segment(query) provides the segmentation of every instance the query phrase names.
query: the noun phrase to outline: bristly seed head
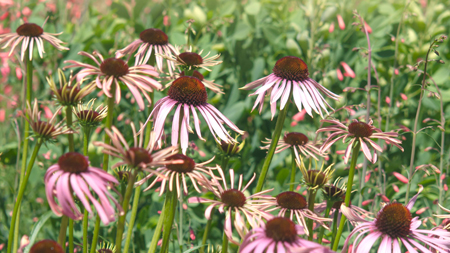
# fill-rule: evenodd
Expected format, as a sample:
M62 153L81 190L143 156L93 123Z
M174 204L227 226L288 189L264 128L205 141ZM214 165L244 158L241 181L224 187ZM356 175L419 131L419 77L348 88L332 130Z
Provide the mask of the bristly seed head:
M385 234L390 236L392 238L404 238L410 234L410 230L412 218L410 211L406 207L399 203L394 203L387 204L378 214L375 224L379 231Z
M356 122L352 122L348 127L348 132L352 134L357 138L370 137L373 133L372 127L368 124L363 122L355 121Z
M101 63L100 68L101 72L109 76L120 77L125 75L129 73L129 68L126 62L121 59L115 58L108 58Z
M187 173L192 172L195 168L195 161L191 158L185 155L181 154L176 154L171 156L166 159L168 161L178 160L182 160L184 162L180 164L167 164L166 166L168 169L178 173Z
M83 120L84 121L94 123L98 123L102 121L102 119L99 120L98 118L100 115L99 113L94 110L82 110L84 111L79 111L76 115L79 120Z
M292 243L296 241L298 237L297 235L297 231L294 223L290 219L282 217L275 217L267 222L266 224L265 233L267 237L271 238L277 242L287 242Z
M199 71L195 70L194 69L193 74L192 76L195 77L201 81L205 80L204 79L204 77ZM185 71L182 71L180 74L180 76L185 76Z
M246 198L244 194L240 191L236 189L231 189L224 191L221 195L221 201L229 207L233 207L231 208L238 207L243 207L246 202Z
M87 170L89 166L89 162L86 156L76 152L70 152L61 156L58 161L58 164L61 170L71 173L79 173L87 171Z
M55 129L54 125L44 121L37 121L34 129L36 135L45 138L49 138L56 129Z
M194 77L186 76L182 76L174 81L170 87L168 92L168 96L173 99L181 103L196 106L205 104L207 101L207 94L206 90L204 86L200 80Z
M276 199L277 203L280 207L289 209L298 210L303 209L307 207L307 203L305 197L304 198L301 194L291 191L287 191L281 193L277 195Z
M148 164L152 162L152 157L148 150L138 147L132 147L134 148L130 148L126 153L126 156L128 160L133 162L132 166L136 168L137 167L142 164Z
M78 86L68 86L63 90L62 88L57 89L58 94L62 101L58 101L63 105L72 105L77 103L80 102L81 98L77 97L81 90ZM59 97L57 96L56 96L57 98Z
M114 252L110 249L98 249L97 252L100 253L112 253Z
M316 186L321 187L325 184L327 183L328 177L324 173L319 170L309 170L307 171L308 177L305 177L305 181L308 185L312 186Z
M36 243L32 246L29 252L30 253L64 253L64 252L61 246L55 241L47 239L48 240L43 240Z
M188 66L192 66L199 65L203 63L203 59L199 54L191 52L185 52L178 55L178 57Z
M273 73L278 77L289 80L296 81L302 81L308 78L309 76L308 68L305 62L299 58L294 56L287 56L278 60L275 65L273 69Z
M16 33L21 36L36 37L38 37L43 34L44 31L43 30L40 26L33 23L26 23L20 26L16 29Z
M286 134L284 137L284 142L285 142L290 145L302 146L306 144L309 140L307 136L301 133L297 132L293 132Z
M168 44L168 37L162 30L154 28L150 28L145 30L140 33L140 39L144 42L154 45L164 45Z

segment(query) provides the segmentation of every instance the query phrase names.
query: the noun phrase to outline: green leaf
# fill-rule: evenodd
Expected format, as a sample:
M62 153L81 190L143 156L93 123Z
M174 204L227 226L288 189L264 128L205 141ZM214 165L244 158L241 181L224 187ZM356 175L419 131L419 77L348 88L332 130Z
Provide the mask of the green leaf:
M48 211L40 217L39 221L34 226L29 238L29 243L27 247L25 248L24 253L28 253L30 249L33 245L35 241L38 234L45 223L53 214L53 211Z
M251 31L250 27L246 24L241 22L236 26L235 32L233 36L235 40L241 40L245 39L249 37L250 29Z
M285 181L288 177L290 174L290 170L286 168L285 168L281 170L277 173L276 179L277 181L280 185L283 185Z
M244 9L247 14L251 15L255 15L259 13L261 8L261 4L258 2L252 2L247 5L246 5Z

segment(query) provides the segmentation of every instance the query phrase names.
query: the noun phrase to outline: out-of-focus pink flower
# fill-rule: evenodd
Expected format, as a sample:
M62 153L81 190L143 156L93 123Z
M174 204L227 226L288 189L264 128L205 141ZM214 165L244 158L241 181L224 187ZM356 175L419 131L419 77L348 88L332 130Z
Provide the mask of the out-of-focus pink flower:
M387 104L390 104L391 102L390 97L386 96L386 99L385 100Z
M30 243L29 238L27 235L23 235L20 241L20 247L19 245L18 253L22 253L24 248Z
M447 191L448 191L448 185L446 184L444 184L444 190Z
M352 78L355 78L356 76L354 72L346 62L340 62L341 66L343 67L345 72L344 71L344 76L348 76Z
M401 42L404 43L405 41L404 37L403 39L402 37Z
M362 206L365 206L373 202L373 199L368 199L370 200L366 200L362 202Z
M0 109L0 122L4 122L5 120L5 109Z
M389 198L386 198L388 197L384 195L380 195L382 200L385 202L390 202Z
M5 12L4 14L0 16L0 21L2 21L6 19L9 15L9 12Z
M48 8L50 11L51 12L56 13L56 4L52 3L46 3L47 10Z
M371 175L370 171L365 177L365 182L367 183L370 179Z
M117 121L122 121L124 116L122 112L121 114L119 114L118 118L117 116Z
M290 127L293 127L297 125L299 123L296 121L292 121L290 125L292 126Z
M399 190L398 186L394 184L393 186L393 190L396 192L399 192Z
M18 79L18 80L22 80L23 74L21 68L17 67L16 68L15 70L16 76Z
M407 100L408 99L407 95L406 95L403 93L400 94L400 95L403 100Z
M430 208L428 207L424 207L420 208L420 209L416 211L416 214L419 215L423 213L428 209Z
M5 85L4 89L4 93L5 95L9 95L10 94L12 90L12 86L8 85Z
M332 22L329 27L329 33L332 33L334 30L335 26L334 22Z
M420 0L421 7L424 9L427 7L428 0Z
M399 70L397 69L394 70L395 75L399 75Z
M43 204L44 203L44 199L39 197L37 199L36 197L36 202L40 204Z
M51 151L49 149L49 151L43 154L43 157L48 160L49 160L51 155Z
M344 77L340 69L338 68L336 71L337 76L338 80L343 81Z
M195 234L192 228L190 228L190 238L191 240L195 240L196 238Z
M401 174L397 172L393 172L393 175L401 182L406 184L408 183L408 179L404 176Z
M165 17L164 15L163 22L164 27L165 26L169 26L170 24L170 20L168 15L166 15Z
M10 0L0 0L0 6L2 7L6 7L14 4L14 1Z
M43 108L45 117L47 119L51 119L53 116L53 114L51 110L46 106L40 106Z
M338 24L340 29L343 30L345 29L345 23L341 15L338 14L337 16Z
M26 17L31 15L32 11L29 7L25 7L24 9L23 7L22 13L25 17L26 15Z
M364 25L366 30L367 28L367 31L370 35L372 33L372 29L364 20Z
M292 118L294 121L300 122L298 121L303 121L307 112L306 111L304 108L303 110L295 114Z

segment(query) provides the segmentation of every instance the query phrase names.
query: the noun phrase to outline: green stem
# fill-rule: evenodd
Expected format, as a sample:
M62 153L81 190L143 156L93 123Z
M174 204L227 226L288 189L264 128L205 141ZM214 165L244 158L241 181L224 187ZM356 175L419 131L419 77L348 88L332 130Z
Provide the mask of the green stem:
M295 158L295 154L294 147L292 147L291 150L292 163L291 166L291 177L290 182L289 191L293 191L295 187L295 177L297 168L296 165Z
M139 170L135 168L128 179L128 182L122 206L123 210L123 215L120 215L119 218L117 227L116 240L116 251L117 253L121 253L122 249L122 239L125 225L126 215L128 210L129 204L133 190L134 184Z
M335 235L336 235L337 231L337 223L339 215L339 210L335 210L333 220L332 235ZM332 237L331 245L334 245L334 242L336 238L335 236Z
M204 253L204 248L206 244L206 243L209 233L212 223L212 217L210 217L210 218L207 222L203 236L201 245L202 245L200 249L199 248L199 253Z
M72 116L72 106L66 106L66 122L68 127L71 128L73 123ZM69 148L69 152L74 152L74 138L73 134L68 134L68 140Z
M221 167L224 172L228 171L228 167L229 157L230 156L224 155L222 156Z
M221 253L227 253L228 249L228 245L229 243L228 238L224 230L223 235L222 249Z
M329 214L334 203L330 201L327 201L327 205L325 213L324 218L328 218L329 216ZM318 238L318 243L321 244L322 244L322 242L325 230L325 227L322 226L320 229L319 235Z
M128 227L126 240L125 242L124 253L128 253L128 250L131 243L131 238L133 230L134 223L136 219L138 206L139 204L139 199L141 191L141 186L139 185L140 186L136 187L134 195L132 208L131 215Z
M160 237L163 223L163 217L166 212L166 202L163 207L154 233L152 239L148 252L149 253L154 253L156 252L156 248ZM167 200L167 195L166 198Z
M63 215L61 219L60 230L58 238L58 242L65 252L65 250L66 234L69 221L69 217L64 215Z
M271 143L265 160L262 169L260 176L258 180L255 192L256 193L260 192L262 189L265 179L267 173L274 154L276 149L277 144L283 128L284 123L290 103L288 102L283 110L280 111L277 120Z
M88 212L85 208L84 212L83 221L83 253L87 253L88 251ZM90 136L90 127L84 127L83 130L83 154L86 156L88 156L88 148Z
M352 152L352 157L349 172L346 195L345 200L345 204L348 208L350 205L351 195L356 164L361 145L360 141L355 141ZM344 229L346 218L343 214L341 217L339 228L336 234L335 235L335 240L333 246L333 250L336 251L339 244L340 238ZM338 212L337 209L336 212Z
M183 242L182 244L183 238L183 211L182 202L183 196L181 193L179 200L179 223L178 228L179 228L178 240L180 251L180 253L184 252L183 251Z
M146 148L150 140L151 131L152 127L152 121L149 121L146 127L144 146ZM148 108L148 112L147 115L150 115L153 109L154 105L154 92L150 92L149 97L150 95L151 103ZM152 54L150 57L148 64L155 67L156 59L155 54Z
M20 176L19 181L19 187L21 186L24 179L26 169L27 165L27 161L26 163L28 153L29 139L30 126L24 119L24 139L22 155L22 164ZM25 108L29 102L31 104L32 95L31 97L32 91L32 79L33 75L32 60L29 60L29 51L28 49L25 56L26 64L26 101ZM10 233L9 241L13 241L13 245L14 247L13 252L17 252L18 241L19 227L20 220L17 216L17 222L14 228L14 233L12 238ZM8 245L8 253L10 252L10 248ZM27 119L29 116L27 113L26 115ZM19 208L20 210L20 205Z
M163 223L163 238L160 252L163 253L167 251L169 246L169 239L172 228L174 218L178 202L177 195L177 189L176 184L175 186L177 180L173 179L173 189L172 191L168 190L166 193L165 207L167 208L165 211ZM178 176L180 175L175 175Z
M308 197L308 209L313 212L314 212L314 206L317 189L309 189L308 192L309 192ZM307 223L307 226L309 233L308 239L311 241L313 240L313 227L314 221L311 219L309 219Z
M21 182L18 194L14 207L9 233L9 238L13 238L15 233L16 223L17 222L18 223L17 217L20 212L21 203L27 184L29 177L40 148L43 142L43 139L39 138L35 146L27 168L25 176L22 183ZM10 253L13 245L13 243L8 243L7 252L8 253ZM14 240L10 240L10 242L12 241Z
M74 221L71 219L69 219L69 252L74 252L74 240L73 242L74 238L73 236L74 228Z
M108 99L107 104L108 108L106 120L105 124L105 128L110 129L111 129L113 119L114 103L115 97L114 99L115 90L116 86L112 84L111 90L111 94L113 94L113 97L109 98ZM92 241L91 246L91 253L95 253L96 251L96 247L98 238L98 234L100 229L100 219L97 213L96 222L94 228L94 232ZM108 170L109 160L109 156L108 154L104 154L103 161L103 170L106 171ZM108 145L110 145L111 140L108 134L104 133L104 143Z

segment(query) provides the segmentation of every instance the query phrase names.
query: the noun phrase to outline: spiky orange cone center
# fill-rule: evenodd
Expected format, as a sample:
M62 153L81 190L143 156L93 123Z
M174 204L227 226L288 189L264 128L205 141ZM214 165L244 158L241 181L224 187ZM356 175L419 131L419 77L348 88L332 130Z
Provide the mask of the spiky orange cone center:
M284 79L288 80L297 81L302 81L308 78L309 76L308 68L305 62L299 58L294 56L287 56L278 60L275 65L273 69L273 73L277 76Z
M269 237L278 242L291 242L289 243L295 242L298 237L297 235L297 231L294 223L290 219L282 217L276 217L266 223L266 227L265 232L267 237Z
M194 77L188 76L182 76L174 81L170 87L168 92L168 96L173 99L181 103L196 106L205 104L207 101L207 94L206 90L204 86L200 80Z
M100 68L101 72L109 76L120 77L125 75L129 73L129 68L126 62L121 59L115 58L108 58L101 63Z
M166 45L168 42L168 37L162 30L154 28L150 28L145 30L140 33L140 39L144 42L154 45Z
M307 203L305 198L300 194L292 191L287 191L281 193L277 195L276 200L278 205L283 208L292 209L296 210L303 209L307 207Z
M71 173L79 173L87 171L89 164L87 157L79 153L75 152L70 152L61 156L58 161L58 164L61 170Z
M33 23L26 23L20 26L16 29L16 33L21 36L36 37L38 37L43 34L44 31L43 30L40 26Z
M410 211L403 205L399 203L394 202L387 205L380 211L377 217L375 224L379 231L385 234L390 236L392 238L404 238L410 234L410 230L412 218Z

